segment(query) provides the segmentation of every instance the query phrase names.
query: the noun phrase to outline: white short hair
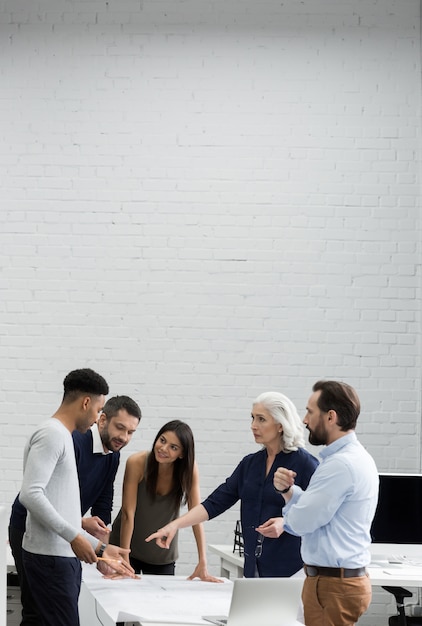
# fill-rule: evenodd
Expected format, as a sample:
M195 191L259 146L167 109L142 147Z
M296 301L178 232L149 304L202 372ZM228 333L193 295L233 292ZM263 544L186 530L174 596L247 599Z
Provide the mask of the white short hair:
M262 404L275 420L282 425L283 431L281 436L283 449L286 453L305 447L304 430L302 421L293 402L286 396L278 392L264 392L254 400L253 404Z

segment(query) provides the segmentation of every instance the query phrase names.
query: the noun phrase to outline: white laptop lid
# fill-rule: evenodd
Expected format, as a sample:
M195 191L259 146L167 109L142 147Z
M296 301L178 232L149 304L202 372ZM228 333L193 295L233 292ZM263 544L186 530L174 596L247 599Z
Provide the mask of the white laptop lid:
M303 578L242 578L234 580L233 590L229 614L227 621L227 626L291 626L297 623L297 618L300 605L303 582ZM204 616L204 618L217 624L221 624L221 616Z

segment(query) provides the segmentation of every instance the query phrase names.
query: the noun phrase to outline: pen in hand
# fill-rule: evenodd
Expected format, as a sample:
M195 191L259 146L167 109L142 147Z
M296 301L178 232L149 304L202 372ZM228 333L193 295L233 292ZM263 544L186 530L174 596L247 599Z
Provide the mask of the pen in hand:
M121 559L117 559L102 557L97 557L97 560L100 561L109 562L122 563L122 561Z

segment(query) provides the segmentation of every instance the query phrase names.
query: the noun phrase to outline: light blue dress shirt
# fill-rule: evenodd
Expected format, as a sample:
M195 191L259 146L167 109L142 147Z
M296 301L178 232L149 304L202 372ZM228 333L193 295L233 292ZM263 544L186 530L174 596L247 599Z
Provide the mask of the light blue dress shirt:
M339 438L321 451L320 456L321 462L312 477L305 492L298 486L293 486L293 494L289 502L283 509L285 530L302 538L301 554L305 564L321 566L353 568L367 566L371 560L369 547L371 542L370 529L378 498L378 472L374 461L357 439L356 434L352 432Z

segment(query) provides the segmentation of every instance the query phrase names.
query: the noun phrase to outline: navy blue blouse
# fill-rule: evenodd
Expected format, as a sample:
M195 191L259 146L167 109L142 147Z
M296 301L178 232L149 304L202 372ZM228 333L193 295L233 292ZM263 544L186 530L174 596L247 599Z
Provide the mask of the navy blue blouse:
M302 448L289 453L281 452L277 454L269 473L265 477L267 457L267 452L265 448L256 453L248 455L242 459L230 477L210 494L202 503L211 519L216 517L241 500L241 520L245 554L244 577L255 577L257 569L259 577L289 577L299 570L303 565L300 553L300 538L284 532L277 538L264 537L261 555L257 558L255 554L258 536L255 528L273 517L280 517L285 502L283 496L276 492L273 485L273 477L277 468L284 467L297 472L295 483L303 489L307 487L311 477L318 464L318 460L306 450Z

